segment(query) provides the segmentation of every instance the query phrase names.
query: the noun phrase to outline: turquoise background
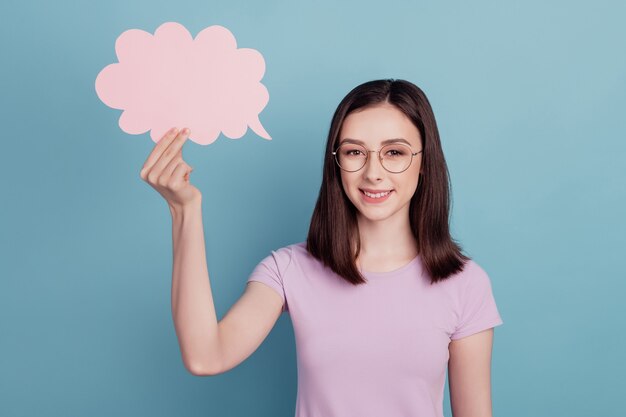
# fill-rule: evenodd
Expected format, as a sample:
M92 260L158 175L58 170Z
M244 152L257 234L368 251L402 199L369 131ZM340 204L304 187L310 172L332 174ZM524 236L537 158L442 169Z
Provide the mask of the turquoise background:
M408 79L423 88L434 106L451 175L453 191L453 233L467 251L489 274L504 325L495 330L492 373L494 415L511 417L558 416L578 417L623 415L623 395L626 390L624 279L626 147L626 3L617 1L415 2L161 1L53 2L4 0L1 5L0 119L3 127L0 175L2 193L0 247L0 416L293 416L297 389L295 345L290 319L284 314L260 348L237 368L216 377L196 377L184 370L170 312L171 256L171 219L164 199L139 178L139 171L154 145L147 134L132 136L121 131L117 124L121 111L109 108L97 98L94 85L98 71L117 60L113 44L122 31L135 27L150 32L168 20L184 24L194 36L205 27L219 23L233 32L240 47L255 48L264 55L270 102L259 117L274 140L268 142L249 131L240 141L221 137L209 147L186 143L183 156L194 168L191 181L203 192L205 237L210 277L219 317L238 299L254 266L273 249L304 240L319 188L326 135L334 108L350 89L367 80L389 77ZM445 415L451 415L446 391Z

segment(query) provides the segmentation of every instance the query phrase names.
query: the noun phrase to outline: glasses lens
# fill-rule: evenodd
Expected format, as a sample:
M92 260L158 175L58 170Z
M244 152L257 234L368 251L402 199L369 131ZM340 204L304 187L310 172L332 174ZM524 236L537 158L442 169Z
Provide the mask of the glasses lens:
M407 169L411 163L412 157L412 152L409 146L401 144L393 144L383 147L381 150L382 163L385 169L391 172L401 172Z
M348 171L356 171L362 168L365 164L367 157L367 152L365 148L356 144L344 144L339 146L336 152L336 160L341 169Z

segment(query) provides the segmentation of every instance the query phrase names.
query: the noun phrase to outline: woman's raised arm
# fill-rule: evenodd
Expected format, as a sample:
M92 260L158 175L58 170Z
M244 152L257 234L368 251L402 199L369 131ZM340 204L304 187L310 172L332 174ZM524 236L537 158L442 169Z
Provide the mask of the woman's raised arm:
M282 307L282 299L270 288L261 283L250 282L242 296L231 308L221 321L217 320L207 267L202 219L202 195L188 180L192 169L182 158L182 147L190 133L188 129L180 131L172 129L158 142L144 164L140 173L141 178L158 191L167 201L172 217L173 261L171 296L172 314L184 365L193 375L214 375L227 371L243 361L262 343L280 315Z
M244 293L219 322L217 322L206 261L201 212L200 205L193 205L179 212L173 211L173 235L174 257L172 281L172 312L181 351L186 368L193 374L200 376L215 375L226 372L241 363L253 353L267 336L280 316L283 302L279 295L271 288L260 282L249 282Z

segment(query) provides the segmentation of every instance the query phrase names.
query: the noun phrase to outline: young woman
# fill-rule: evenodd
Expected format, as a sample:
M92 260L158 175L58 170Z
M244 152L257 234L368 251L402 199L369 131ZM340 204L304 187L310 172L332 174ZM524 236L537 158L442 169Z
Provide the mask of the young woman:
M371 416L382 417L409 416L442 417L445 378L447 368L453 417L491 417L490 375L493 327L503 324L494 300L489 277L480 266L464 254L449 234L449 177L433 112L423 91L409 81L388 79L368 82L356 87L342 100L333 116L327 142L322 184L306 241L279 248L260 262L249 277L245 292L221 320L217 320L207 271L199 191L188 182L191 169L182 159L181 150L190 130L169 131L155 147L143 167L140 176L167 199L173 219L173 251L172 312L184 364L193 375L216 375L232 369L251 355L264 340L283 311L290 314L296 339L298 376L297 417Z

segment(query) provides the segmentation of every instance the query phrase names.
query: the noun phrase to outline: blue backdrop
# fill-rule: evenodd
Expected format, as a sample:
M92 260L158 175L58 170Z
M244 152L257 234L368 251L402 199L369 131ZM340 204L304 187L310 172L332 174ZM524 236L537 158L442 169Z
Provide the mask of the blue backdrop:
M170 312L171 257L171 219L164 199L139 178L139 171L154 145L147 134L134 136L123 133L117 123L121 112L105 106L95 94L95 77L104 66L117 61L113 43L125 29L138 28L152 33L165 21L185 24L193 36L209 25L220 24L233 32L240 47L255 48L264 55L270 101L259 118L274 140L266 141L250 131L239 141L221 137L209 147L187 142L183 155L193 168L192 181L202 192L208 267L219 318L237 300L253 267L273 249L304 240L320 184L324 145L332 113L342 97L360 82L383 77L405 78L422 87L429 97L438 121L453 186L453 235L488 273L504 324L495 331L492 372L494 415L513 417L546 416L616 416L624 413L620 398L626 390L624 279L626 147L626 6L624 2L519 1L429 2L414 1L368 2L137 1L59 2L4 0L0 6L2 152L0 183L2 192L0 246L0 416L292 416L297 392L295 345L290 319L284 314L264 343L248 360L226 374L205 378L192 376L183 366ZM445 413L451 415L446 391Z

